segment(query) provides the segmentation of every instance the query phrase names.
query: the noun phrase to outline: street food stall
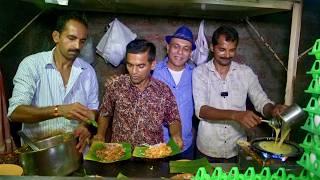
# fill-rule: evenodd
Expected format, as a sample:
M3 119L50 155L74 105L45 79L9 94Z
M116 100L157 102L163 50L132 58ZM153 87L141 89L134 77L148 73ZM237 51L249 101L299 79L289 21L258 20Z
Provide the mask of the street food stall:
M252 178L256 177L265 178L286 178L291 179L316 178L320 176L316 168L309 166L311 158L312 164L320 161L315 159L320 156L310 144L314 143L320 145L318 136L320 131L314 119L318 112L315 102L312 102L303 110L298 106L290 106L292 111L287 111L280 120L281 125L276 127L275 131L289 132L294 120L294 126L305 119L304 110L309 115L303 129L309 132L304 142L300 145L283 137L279 140L283 148L273 152L276 147L269 148L278 140L278 134L260 138L254 138L251 142L243 141L238 141L238 163L209 163L207 159L184 160L176 157L180 153L178 146L172 140L167 143L154 146L147 145L139 147L133 147L127 143L105 143L93 141L84 154L78 153L75 148L76 140L72 135L62 135L28 143L28 140L24 140L25 144L14 152L0 156L1 164L16 164L20 166L5 166L5 173L15 169L15 176L5 176L6 179L72 179L103 178L136 179L149 178L166 179L170 178L183 179L212 179L220 177ZM166 15L171 17L188 18L216 19L230 21L235 19L243 21L254 33L257 37L285 71L287 75L284 99L284 104L289 105L294 104L294 86L296 82L297 65L300 58L312 49L310 48L302 54L298 55L303 1L297 0L282 0L278 1L270 0L261 1L249 0L237 1L233 0L191 1L137 1L119 0L111 1L107 0L83 1L58 1L51 0L41 1L21 0L21 2L35 5L40 10L22 29L0 48L0 54L21 34L35 21L43 16L49 9L91 11L89 12L118 14L158 16ZM277 54L271 45L266 42L261 34L249 19L253 17L287 11L291 12L291 23L290 40L287 64ZM318 94L316 80L312 81L307 93ZM313 78L318 77L316 64L310 72ZM160 35L155 35L148 38L158 41ZM265 120L273 129L275 125L269 120ZM95 36L99 36L105 32L97 30ZM141 22L137 26L147 24L151 22ZM316 101L316 98L309 101ZM0 173L2 168L0 164Z

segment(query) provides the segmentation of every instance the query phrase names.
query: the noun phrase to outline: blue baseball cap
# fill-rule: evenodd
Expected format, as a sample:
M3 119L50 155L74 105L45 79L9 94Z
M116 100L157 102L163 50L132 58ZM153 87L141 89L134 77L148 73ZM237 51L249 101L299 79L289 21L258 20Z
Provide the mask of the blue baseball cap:
M172 38L177 38L189 41L190 43L191 41L192 46L192 50L196 49L196 46L193 39L193 35L191 30L187 27L183 25L184 26L179 27L176 32L172 35L165 36L165 39L168 44L169 44Z

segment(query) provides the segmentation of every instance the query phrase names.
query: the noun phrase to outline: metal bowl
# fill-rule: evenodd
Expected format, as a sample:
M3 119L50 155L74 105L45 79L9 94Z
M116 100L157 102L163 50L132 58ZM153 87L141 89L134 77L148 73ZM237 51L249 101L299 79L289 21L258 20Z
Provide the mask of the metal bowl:
M38 151L32 151L25 147L19 149L20 154L19 155L21 165L23 166L24 174L29 175L59 176L69 175L80 167L82 158L82 154L77 151L76 147L77 141L73 134L69 133L65 133L51 137L35 142L35 144L41 149Z

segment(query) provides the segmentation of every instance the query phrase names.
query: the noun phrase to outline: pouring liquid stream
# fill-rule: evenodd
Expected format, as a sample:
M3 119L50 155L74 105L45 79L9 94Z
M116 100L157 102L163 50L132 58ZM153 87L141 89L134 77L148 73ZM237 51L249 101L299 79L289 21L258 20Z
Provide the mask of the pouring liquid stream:
M284 141L288 135L291 129L289 126L284 125L280 126L276 126L276 124L272 123L270 122L272 121L264 120L263 121L263 122L267 122L269 126L273 128L276 134L275 141L273 142L267 142L269 141L262 142L261 146L265 147L263 148L270 152L282 154L287 154L291 152L292 150L292 148L286 144L283 144ZM279 136L280 135L280 139L278 142ZM280 133L280 131L281 132L281 136Z

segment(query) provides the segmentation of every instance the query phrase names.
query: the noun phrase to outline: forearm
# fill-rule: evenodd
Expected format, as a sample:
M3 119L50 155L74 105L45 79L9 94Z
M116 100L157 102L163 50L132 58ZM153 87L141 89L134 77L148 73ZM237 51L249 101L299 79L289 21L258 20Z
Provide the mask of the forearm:
M100 116L98 119L98 125L97 134L96 136L100 137L104 139L105 139L106 132L109 125L110 117L108 117Z
M29 105L20 105L13 111L10 117L10 119L14 122L33 123L34 123L57 117L58 117L58 114L55 106L40 107L36 107Z
M235 120L235 115L241 111L229 110L222 110L218 109L205 105L200 108L199 117L208 120L213 120L211 121L218 120Z
M169 130L172 137L177 137L181 138L182 137L181 134L182 130L181 129L181 123L178 121L176 121L170 124L169 125Z

